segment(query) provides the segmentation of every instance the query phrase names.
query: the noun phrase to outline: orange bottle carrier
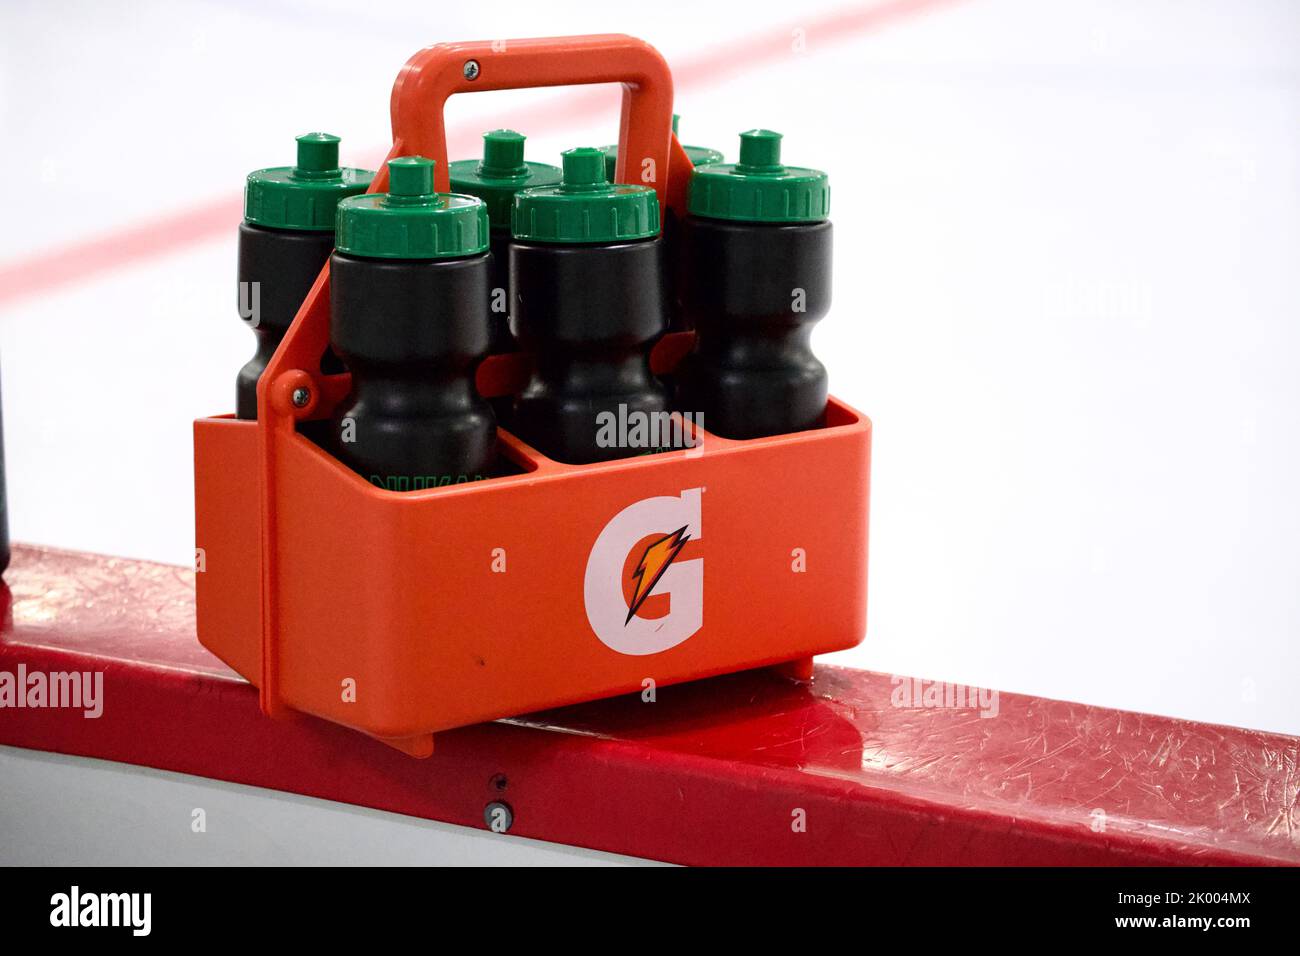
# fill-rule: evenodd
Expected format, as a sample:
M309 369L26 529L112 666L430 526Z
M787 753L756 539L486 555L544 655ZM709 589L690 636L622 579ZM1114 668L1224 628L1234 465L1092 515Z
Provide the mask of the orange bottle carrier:
M735 442L695 429L696 447L592 465L567 465L548 459L504 429L499 431L500 452L518 473L470 483L400 493L374 486L299 433L299 423L325 418L348 391L349 377L320 372L329 332L329 268L326 264L257 386L258 421L219 416L195 421L195 454L198 635L201 643L259 688L261 707L271 717L303 712L354 728L418 757L432 754L434 733L455 727L630 692L734 671L778 664L806 678L813 655L853 647L865 633L870 422L831 397L821 429ZM436 189L449 190L443 107L455 92L621 82L623 94L616 180L629 183L647 164L628 165L625 156L652 158L661 207L682 218L691 164L671 129L673 80L657 50L630 36L602 36L440 44L420 51L402 68L392 92L393 157L420 155L436 160ZM478 368L477 386L486 397L511 394L528 381L528 355L492 355ZM665 335L651 357L656 374L669 373L692 345L692 332ZM370 190L387 189L385 165Z

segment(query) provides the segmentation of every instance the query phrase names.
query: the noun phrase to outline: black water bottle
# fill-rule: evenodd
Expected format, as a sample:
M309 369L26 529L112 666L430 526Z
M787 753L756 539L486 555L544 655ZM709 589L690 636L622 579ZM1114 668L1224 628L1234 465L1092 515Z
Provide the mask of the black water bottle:
M676 369L676 407L684 413L702 414L704 429L727 438L744 439L807 430L823 424L827 395L827 371L809 348L813 325L827 313L831 300L832 228L828 220L829 182L825 172L780 164L780 134L762 129L742 133L739 163L701 166L692 175L683 232L685 282L682 298L687 320L697 331L696 345Z
M485 132L483 158L454 161L450 165L450 185L454 192L475 196L483 200L487 208L490 228L491 278L490 298L492 354L516 351L509 323L508 247L511 237L511 215L516 194L524 189L559 185L562 171L556 166L524 160L525 136L513 130L501 129Z
M256 335L256 352L238 373L236 413L239 419L257 419L256 387L260 377L333 249L336 206L341 199L364 192L372 181L373 171L338 167L339 138L330 134L310 133L297 137L297 165L256 170L247 177L245 192L245 217L239 229L238 266L239 315Z
M680 233L681 227L674 217L672 210L665 210L662 219L662 234L666 249L666 264L665 278L668 288L670 315L669 330L682 331L690 329L681 301L681 293L683 268ZM692 166L697 167L723 162L724 156L720 151L704 146L683 145L683 149ZM607 180L614 181L618 147L615 143L604 148ZM629 172L634 181L639 182L646 171L645 158L633 158ZM672 129L674 134L678 133L680 115L672 114Z
M666 390L649 371L648 350L667 327L668 312L664 286L664 247L659 235L659 208L656 193L648 187L607 183L602 149L580 148L563 153L563 180L559 186L525 190L515 197L510 252L512 328L523 349L535 353L535 371L525 390L515 400L513 428L523 439L554 460L576 465L633 456L681 444L668 423L670 406Z
M526 188L559 185L562 171L556 166L524 160L525 136L513 130L501 129L484 133L483 158L453 161L449 173L451 189L455 192L475 196L483 200L487 208L490 230L490 273L489 306L491 321L491 355L517 351L509 322L508 246L511 238L510 224L515 195ZM507 425L514 397L507 395L489 400L499 422Z
M490 407L474 387L474 371L489 349L489 236L486 206L476 197L433 191L434 162L417 156L389 161L389 192L353 197L339 204L335 254L331 258L331 344L352 373L351 391L330 420L329 447L338 458L379 487L395 491L421 490L491 477L495 464L496 423Z

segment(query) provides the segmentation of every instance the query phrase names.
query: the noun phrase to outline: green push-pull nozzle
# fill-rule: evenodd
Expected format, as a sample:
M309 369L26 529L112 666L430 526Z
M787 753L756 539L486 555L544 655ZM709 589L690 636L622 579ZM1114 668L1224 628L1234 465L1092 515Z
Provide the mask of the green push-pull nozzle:
M321 179L336 177L340 174L338 162L340 137L331 134L315 132L296 136L297 148L297 160L293 170L293 175L298 178Z
M483 158L478 167L479 175L485 178L504 179L526 176L529 171L524 161L524 146L526 137L522 134L509 129L500 129L484 133L484 149Z
M435 161L424 157L413 156L396 158L388 161L389 179L388 197L391 205L407 205L432 202L435 198L434 181Z
M740 133L740 146L739 161L735 166L735 172L746 174L779 174L785 170L780 161L782 134L770 130L755 129Z
M603 150L595 147L581 147L562 152L562 181L559 189L565 192L588 192L596 190L612 191L605 172L605 156Z

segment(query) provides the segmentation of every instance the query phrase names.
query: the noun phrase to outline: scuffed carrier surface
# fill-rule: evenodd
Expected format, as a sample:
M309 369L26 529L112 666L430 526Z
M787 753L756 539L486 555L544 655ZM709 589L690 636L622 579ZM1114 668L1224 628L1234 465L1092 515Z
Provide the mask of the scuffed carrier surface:
M0 743L118 760L291 791L478 827L485 801L506 798L516 812L515 834L686 863L1300 863L1297 738L1002 693L995 718L971 710L907 709L890 705L896 686L887 675L821 666L812 685L794 685L768 672L752 672L661 689L653 706L633 695L446 733L430 761L415 761L350 731L310 718L274 722L258 713L256 691L200 647L194 636L193 573L164 565L18 546L0 598L8 605L0 671L103 669L106 711L98 721L69 710L21 709L0 711ZM790 827L796 808L806 814L806 833ZM498 773L509 780L504 794L492 789Z

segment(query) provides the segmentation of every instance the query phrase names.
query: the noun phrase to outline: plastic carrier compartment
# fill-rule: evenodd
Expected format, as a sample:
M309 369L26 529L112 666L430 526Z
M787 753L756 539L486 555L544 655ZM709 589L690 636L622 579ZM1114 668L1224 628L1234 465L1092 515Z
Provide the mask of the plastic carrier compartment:
M754 667L793 662L792 673L805 674L812 655L855 646L865 634L870 421L832 397L821 429L740 442L702 432L699 447L588 465L566 465L547 458L505 430L498 431L501 453L519 472L482 481L402 493L375 487L300 433L298 424L325 417L348 390L348 376L324 376L318 366L328 341L329 292L327 264L258 385L258 422L216 416L195 422L197 621L200 642L259 688L262 709L273 717L301 711L365 732L416 756L430 755L435 731ZM671 77L661 56L642 40L615 35L436 45L420 52L403 68L393 91L393 156L424 155L436 160L437 189L449 188L442 106L452 92L602 82L624 83L618 181L630 181L623 156L650 156L666 174L656 186L665 208L682 215L690 164L671 130ZM684 528L685 541L635 615L627 616L635 572L651 546ZM526 355L492 356L478 370L478 386L485 395L509 394L527 375ZM656 373L669 372L692 343L690 332L661 339L652 358ZM311 393L303 408L292 401L300 387ZM386 171L379 172L371 191L386 189ZM466 79L468 59L479 63L475 80Z

